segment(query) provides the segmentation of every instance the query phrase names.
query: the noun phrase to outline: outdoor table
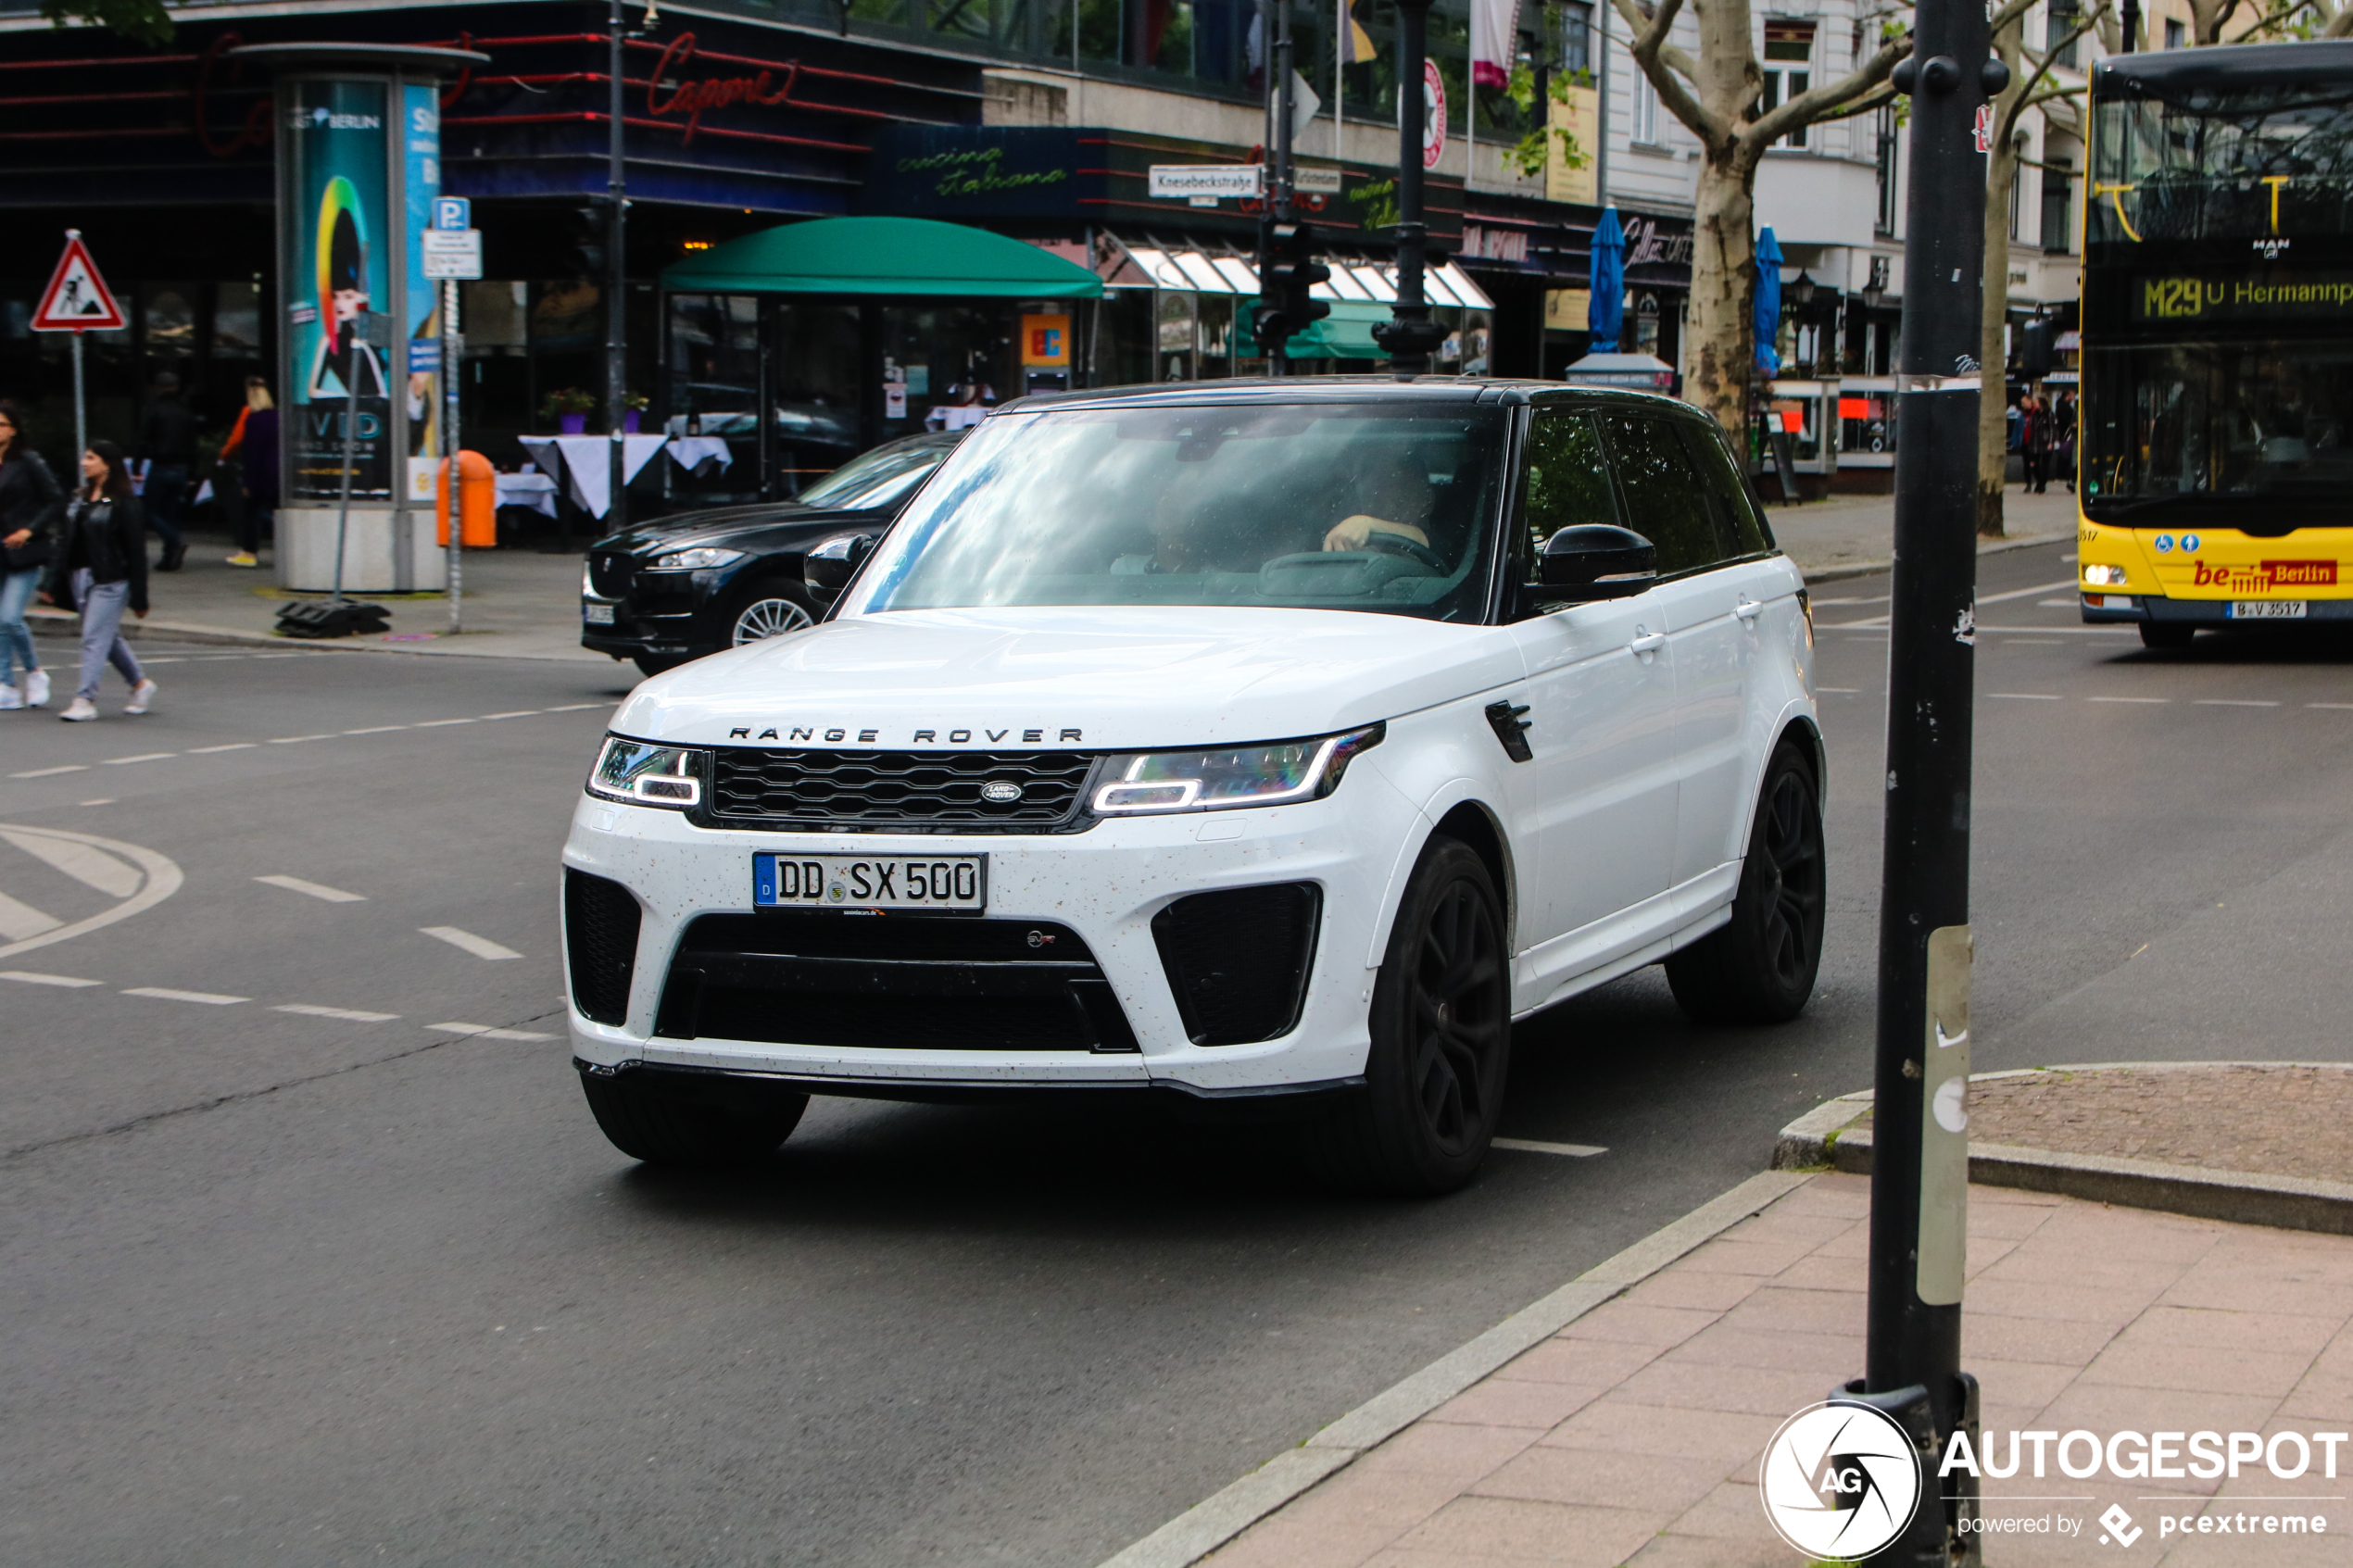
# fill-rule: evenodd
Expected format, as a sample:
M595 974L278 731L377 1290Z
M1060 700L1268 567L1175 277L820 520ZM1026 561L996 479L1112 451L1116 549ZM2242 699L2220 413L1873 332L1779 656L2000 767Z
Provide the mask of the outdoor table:
M603 519L610 508L609 435L577 435L542 436L525 435L519 439L544 471L561 467L570 497L592 518ZM623 442L623 483L627 483L672 439L659 433L626 435Z

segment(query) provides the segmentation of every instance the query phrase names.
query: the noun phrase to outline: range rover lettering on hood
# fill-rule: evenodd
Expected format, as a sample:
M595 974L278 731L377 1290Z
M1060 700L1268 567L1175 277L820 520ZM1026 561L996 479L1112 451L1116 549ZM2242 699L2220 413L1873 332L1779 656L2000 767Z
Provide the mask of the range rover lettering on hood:
M943 731L928 728L912 730L907 745L935 744L958 745L970 744L977 734L995 745L1017 734L1021 745L1044 745L1049 727L972 730L965 727ZM730 728L727 737L732 740L845 742L854 733L851 727L784 726L761 729L756 734L751 727ZM1052 744L1081 743L1084 736L1080 728L1060 728ZM879 744L880 730L874 728L854 729L857 744Z

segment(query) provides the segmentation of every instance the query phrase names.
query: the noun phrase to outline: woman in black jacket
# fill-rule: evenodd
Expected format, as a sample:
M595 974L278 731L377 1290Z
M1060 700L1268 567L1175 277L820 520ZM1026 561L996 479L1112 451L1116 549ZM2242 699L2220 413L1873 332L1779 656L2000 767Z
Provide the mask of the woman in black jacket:
M0 399L0 709L44 707L49 696L49 676L41 669L26 621L27 608L53 555L57 527L64 510L64 498L57 482L39 455L24 445L22 410L12 401ZM15 667L21 663L25 672L21 685L16 681Z
M105 666L111 661L133 688L126 714L145 714L158 687L145 673L119 630L125 608L143 620L148 613L145 512L131 487L121 450L114 443L94 441L82 459L84 483L69 509L63 569L83 621L80 688L62 718L79 722L98 717L94 700Z

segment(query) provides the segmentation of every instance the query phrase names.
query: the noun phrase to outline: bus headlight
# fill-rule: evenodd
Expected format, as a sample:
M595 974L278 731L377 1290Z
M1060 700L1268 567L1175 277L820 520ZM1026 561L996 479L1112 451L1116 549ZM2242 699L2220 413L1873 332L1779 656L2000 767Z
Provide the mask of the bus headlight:
M2120 587L2126 584L2127 577L2124 569L2120 566L2101 564L2085 564L2081 567L2082 582L2087 587Z

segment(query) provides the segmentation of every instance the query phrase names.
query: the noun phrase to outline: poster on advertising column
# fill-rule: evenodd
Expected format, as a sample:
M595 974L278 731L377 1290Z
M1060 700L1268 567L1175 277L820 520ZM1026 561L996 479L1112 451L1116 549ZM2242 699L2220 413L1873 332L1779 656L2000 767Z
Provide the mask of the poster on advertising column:
M435 83L403 83L403 249L406 270L404 347L407 358L406 428L408 436L405 469L409 504L430 508L435 504L443 401L439 394L442 342L439 284L424 275L423 245L440 181L438 87Z
M333 502L342 491L347 420L352 451L351 494L355 499L384 500L393 495L391 378L381 344L404 339L368 320L392 305L393 270L402 253L392 241L386 113L389 84L382 81L300 80L285 84L290 107L284 127L292 150L283 224L292 420L288 429L290 500Z

